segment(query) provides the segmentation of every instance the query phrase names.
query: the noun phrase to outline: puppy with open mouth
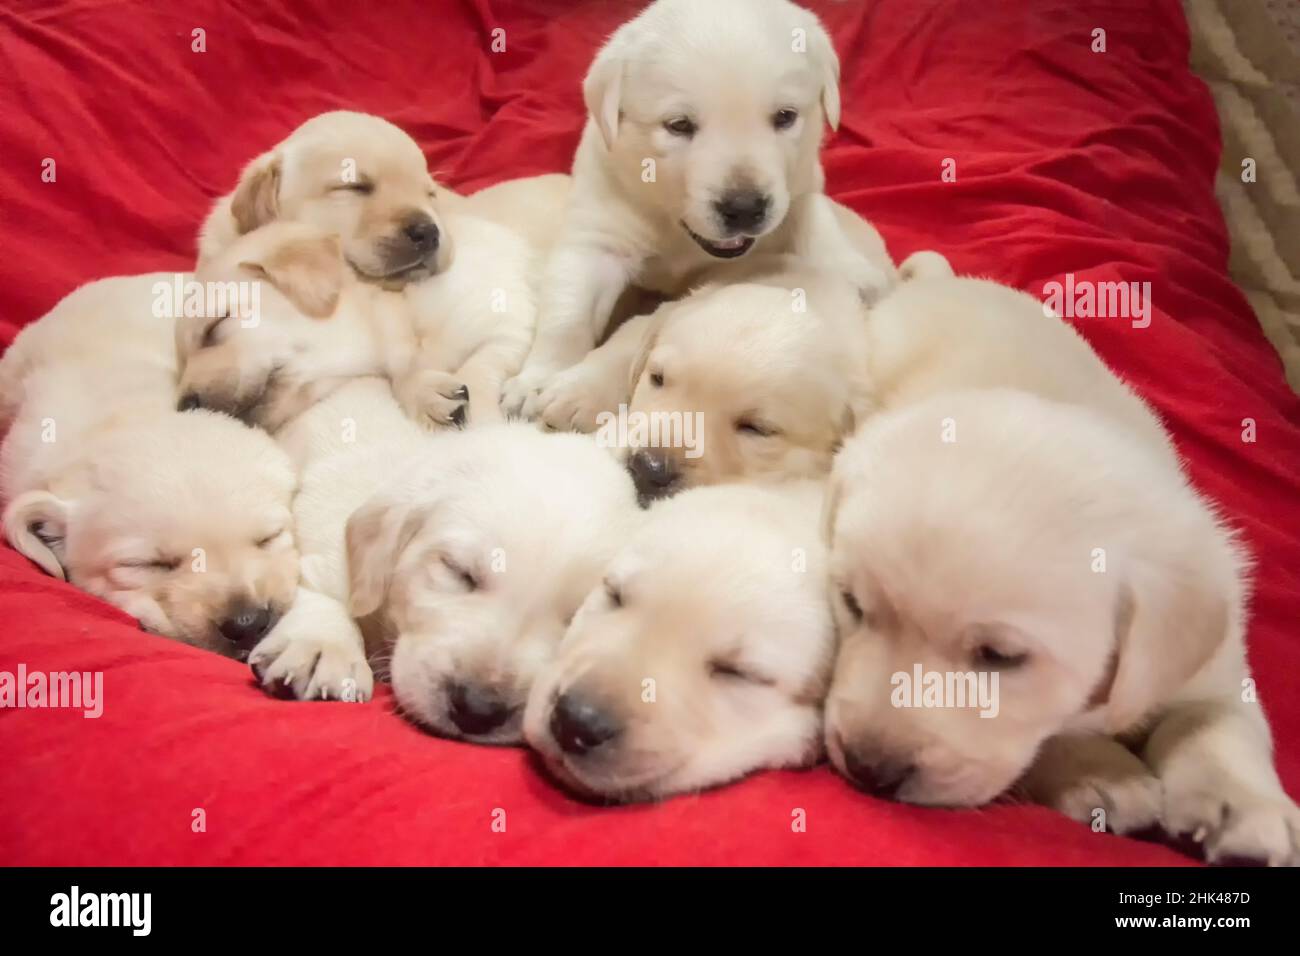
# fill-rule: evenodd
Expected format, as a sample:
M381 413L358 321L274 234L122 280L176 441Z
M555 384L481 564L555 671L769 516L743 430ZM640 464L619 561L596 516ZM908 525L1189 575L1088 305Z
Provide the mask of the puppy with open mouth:
M860 288L878 294L892 284L895 274L881 238L868 223L826 197L819 157L823 125L839 126L839 63L828 35L814 14L786 0L658 0L617 30L596 56L582 87L589 117L574 163L573 186L561 229L543 277L537 335L522 372L505 388L504 407L509 414L528 416L527 404L560 372L575 364L603 337L622 293L632 286L672 297L685 293L701 270L735 264L756 253L792 253L842 274Z
M818 523L823 488L818 481L763 486L726 486L698 489L653 506L643 527L619 550L569 626L557 656L534 684L522 725L526 739L558 781L584 796L617 801L651 800L723 784L763 768L810 766L821 757L821 707L833 658L833 625L826 597L825 564Z

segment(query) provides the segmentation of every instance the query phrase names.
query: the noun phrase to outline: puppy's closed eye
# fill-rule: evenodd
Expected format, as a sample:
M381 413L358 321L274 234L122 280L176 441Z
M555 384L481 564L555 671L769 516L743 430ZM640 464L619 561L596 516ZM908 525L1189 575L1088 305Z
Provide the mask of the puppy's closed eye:
M213 319L205 328L201 337L200 348L207 348L217 345L217 335L219 328L225 320L229 318L229 311Z
M1005 651L990 645L980 645L975 651L972 656L973 661L977 666L993 670L1013 670L1021 667L1028 662L1029 657L1027 653Z
M181 565L181 558L160 557L153 559L128 560L120 561L118 567L140 570L162 571L167 572L175 570Z
M265 548L269 546L278 539L285 533L285 529L281 529L254 542L258 548Z
M713 659L708 665L710 677L722 680L740 682L762 686L775 686L775 681L748 668L734 661L725 659Z
M855 623L859 623L863 622L865 617L863 609L851 590L847 588L841 588L840 593L840 598L851 618Z
M481 585L479 579L471 572L444 556L442 562L445 568L463 585L467 592L477 591Z
M337 192L348 192L366 196L373 194L375 190L375 185L372 181L366 180L359 180L355 182L345 182L333 187L332 191Z
M769 424L753 418L741 418L736 421L735 426L737 432L757 437L771 437L779 433L778 429Z
M615 583L606 580L604 584L605 593L612 607L617 608L623 607L623 597L622 592Z

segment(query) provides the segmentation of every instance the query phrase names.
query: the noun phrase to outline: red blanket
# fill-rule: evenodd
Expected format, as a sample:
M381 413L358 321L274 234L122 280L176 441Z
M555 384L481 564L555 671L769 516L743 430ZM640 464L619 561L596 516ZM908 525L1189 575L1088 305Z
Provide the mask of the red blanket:
M874 0L816 6L832 29L843 63L844 122L824 152L830 192L878 224L897 260L918 248L940 248L959 270L990 276L1041 295L1051 279L1150 281L1154 310L1146 329L1120 318L1074 320L1105 359L1164 415L1198 485L1219 502L1258 560L1249 652L1278 742L1280 772L1292 793L1300 793L1300 704L1289 682L1298 673L1300 409L1242 296L1225 275L1226 233L1211 188L1221 143L1209 93L1187 70L1188 33L1177 0ZM1004 805L957 813L881 803L850 789L824 767L801 773L768 773L714 792L631 809L577 804L547 785L523 750L478 748L426 737L394 716L389 693L370 704L276 702L262 695L240 664L141 633L122 613L40 573L13 550L0 551L0 671L103 671L103 717L58 710L0 710L0 861L12 863L508 863L1169 864L1186 859L1161 846L1094 833L1042 808ZM0 177L5 241L0 263L0 342L82 282L111 274L187 268L206 205L232 187L240 166L315 112L343 107L380 113L417 137L443 181L468 190L513 176L566 169L583 120L578 81L600 40L639 6L629 0L449 0L193 2L10 0L0 11ZM490 51L497 28L506 50Z

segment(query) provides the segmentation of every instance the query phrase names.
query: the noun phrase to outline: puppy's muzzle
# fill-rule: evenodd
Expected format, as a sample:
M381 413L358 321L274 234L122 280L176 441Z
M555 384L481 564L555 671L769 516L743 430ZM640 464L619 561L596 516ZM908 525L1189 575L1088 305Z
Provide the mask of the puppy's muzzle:
M845 774L856 787L874 796L886 799L895 799L899 790L912 775L916 768L910 761L899 755L889 754L872 745L844 749Z
M672 495L676 489L680 476L671 459L661 451L645 449L635 451L628 460L627 469L633 480L640 504L644 507L654 500Z
M727 234L732 236L743 233L753 234L761 231L766 223L771 203L770 196L753 189L734 189L728 191L718 200L713 203L714 212L719 222Z
M477 736L490 733L502 726L516 709L495 690L478 685L451 681L446 686L449 719L463 733L469 736Z
M436 252L440 243L440 232L435 222L427 215L423 213L416 213L407 217L402 224L402 234L419 258L424 259Z
M278 616L270 606L245 603L237 603L228 608L226 615L217 625L217 630L230 644L232 648L240 659L246 659L253 648L269 631L278 620Z
M559 696L555 703L549 723L549 730L561 750L570 756L581 757L614 739L619 735L621 729L617 721L605 711L580 697L567 693Z

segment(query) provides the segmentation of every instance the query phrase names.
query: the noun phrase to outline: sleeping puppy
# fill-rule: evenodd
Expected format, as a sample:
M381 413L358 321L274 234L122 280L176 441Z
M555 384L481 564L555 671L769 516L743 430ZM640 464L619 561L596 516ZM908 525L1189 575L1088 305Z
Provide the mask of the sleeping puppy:
M419 146L406 133L378 117L352 112L329 112L307 121L278 146L249 163L233 193L217 202L200 233L198 273L227 275L242 264L231 248L241 238L274 222L296 222L339 237L339 250L357 284L391 293L372 297L372 307L404 314L415 335L406 370L393 379L395 393L408 414L430 427L501 420L500 397L504 382L519 370L534 335L537 263L545 249L540 222L554 222L568 192L568 177L551 175L499 184L465 198L435 184ZM458 254L453 258L449 234L455 234ZM318 302L328 312L328 296Z
M323 113L303 123L287 139L247 164L233 193L218 200L202 227L198 243L200 268L239 237L275 220L302 222L341 236L344 256L360 278L390 288L398 288L447 269L452 257L450 241L441 226L435 200L439 191L418 145L399 128L378 117L355 112L339 111Z
M1268 726L1253 693L1243 647L1247 561L1213 511L1160 449L1104 412L1006 389L941 394L871 419L836 459L828 510L833 592L841 644L827 707L827 746L834 764L857 785L875 794L924 805L971 806L989 801L1019 781L1027 794L1082 821L1126 832L1158 824L1202 842L1211 863L1247 857L1277 864L1300 864L1300 812L1282 790L1272 764ZM971 696L922 702L915 678L932 674L987 681L994 696L976 707Z
M409 467L435 439L407 417L397 405L386 382L378 378L354 378L282 426L275 437L299 470L298 488L292 503L301 556L300 582L291 607L277 626L254 648L248 661L262 686L279 696L308 700L323 699L365 701L372 696L374 676L361 631L349 611L348 559L344 542L347 518L389 480L394 471Z
M833 624L826 598L825 557L818 526L822 483L794 483L697 489L654 506L644 526L619 551L570 624L558 656L533 686L524 720L525 737L558 779L583 794L622 801L648 800L719 785L761 768L809 766L822 756L821 706L833 658Z
M897 408L941 392L974 388L1018 388L1048 399L1087 405L1127 429L1172 464L1177 458L1163 428L1149 407L1107 368L1084 338L1062 318L1045 313L1044 305L1032 296L988 280L953 276L932 252L910 257L901 268L906 279L866 313L869 400L876 410Z
M567 381L566 398L558 398L541 408L541 420L554 429L596 430L604 443L617 441L611 425L620 406L626 406L627 441L620 451L644 503L694 486L739 481L824 476L840 441L867 407L866 325L857 292L845 282L806 270L770 273L735 285L710 285L677 302L665 304L652 316L630 320L603 345L556 379ZM657 429L630 427L638 422L660 425Z
M402 712L411 720L438 735L482 743L520 743L523 707L535 675L553 654L567 623L639 517L630 481L617 465L588 438L575 435L545 435L526 425L513 424L429 437L423 456L402 466L403 476L353 513L346 529L352 615L376 624L389 653L392 684Z
M675 297L688 289L696 272L752 253L795 253L847 278L858 287L878 294L893 281L893 268L875 229L823 195L824 179L818 156L824 121L835 129L839 122L838 61L829 38L814 15L786 0L658 0L616 31L596 57L583 84L589 117L575 158L573 187L567 212L544 276L537 336L523 371L506 387L505 408L513 416L559 372L577 362L601 339L620 294L630 285Z
M471 394L496 395L506 374L522 360L532 328L532 295L527 285L530 253L522 239L498 225L469 216L459 218L463 253L446 273L399 296L358 280L346 264L338 237L315 226L277 221L250 232L201 264L195 276L205 289L256 289L257 316L233 316L228 308L197 310L176 322L176 348L182 367L181 406L214 408L273 431L351 378L379 375L387 378L411 418L428 427L458 426L499 417L496 401L471 402ZM456 305L471 301L490 281L502 298L503 305L486 319ZM420 348L420 328L435 325L438 356ZM445 317L433 323L419 320L411 305L411 295L429 307L425 315Z
M205 412L181 414L173 410L176 376L170 320L157 310L160 292L173 277L161 274L101 280L82 287L21 333L0 361L0 393L10 426L0 450L0 497L5 503L3 521L6 540L45 570L137 617L144 629L241 660L283 612L293 594L298 565L288 507L295 479L290 462L266 435L223 416Z

